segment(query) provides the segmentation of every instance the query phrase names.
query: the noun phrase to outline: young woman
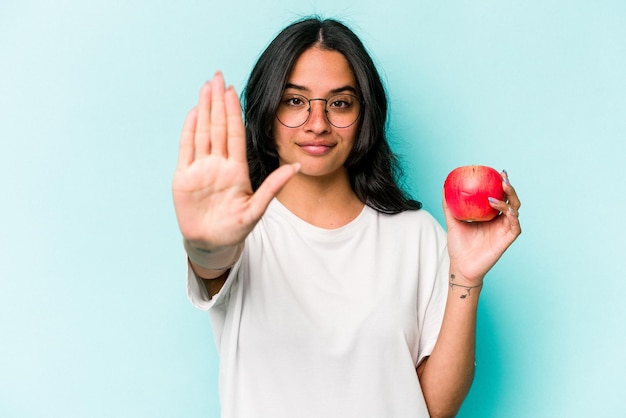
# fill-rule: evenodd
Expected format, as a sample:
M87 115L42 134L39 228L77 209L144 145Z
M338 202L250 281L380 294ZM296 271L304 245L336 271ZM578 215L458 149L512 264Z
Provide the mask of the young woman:
M503 213L488 223L464 223L451 218L444 203L448 234L396 185L396 162L385 137L387 97L375 66L359 39L341 22L313 18L297 22L284 29L266 49L252 71L245 93L245 125L236 93L225 85L220 72L202 87L197 107L190 112L184 124L178 164L172 185L177 217L189 259L188 293L193 304L209 312L220 356L220 402L223 417L400 417L455 416L469 389L474 373L476 310L484 276L521 232L518 217L520 202L504 171L502 180L507 201L492 200L491 205Z

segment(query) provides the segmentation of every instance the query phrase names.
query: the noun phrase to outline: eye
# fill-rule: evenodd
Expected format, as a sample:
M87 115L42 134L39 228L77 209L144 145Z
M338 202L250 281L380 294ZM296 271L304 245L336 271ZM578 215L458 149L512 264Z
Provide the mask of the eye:
M305 107L306 105L306 101L303 96L295 95L291 95L289 96L285 96L282 100L282 104L289 107Z
M357 100L356 96L348 95L340 95L338 96L334 96L329 99L328 103L328 107L334 110L348 110L352 108Z
M350 106L350 104L348 102L339 100L336 100L330 104L331 107L338 108L345 108Z

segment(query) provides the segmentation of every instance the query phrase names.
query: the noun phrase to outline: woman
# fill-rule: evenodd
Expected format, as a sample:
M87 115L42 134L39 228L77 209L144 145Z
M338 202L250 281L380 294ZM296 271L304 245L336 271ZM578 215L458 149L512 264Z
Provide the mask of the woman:
M448 234L396 184L396 161L385 138L386 96L378 73L359 39L340 22L312 18L294 23L282 31L266 49L253 70L245 92L245 126L235 90L226 87L220 73L202 87L197 107L190 112L183 127L178 165L173 182L174 205L189 259L189 297L197 307L209 310L220 357L220 403L223 417L398 417L455 416L473 379L477 304L485 274L521 232L518 220L519 199L503 171L506 201L491 200L491 205L503 213L488 223L464 223L451 218L444 203Z

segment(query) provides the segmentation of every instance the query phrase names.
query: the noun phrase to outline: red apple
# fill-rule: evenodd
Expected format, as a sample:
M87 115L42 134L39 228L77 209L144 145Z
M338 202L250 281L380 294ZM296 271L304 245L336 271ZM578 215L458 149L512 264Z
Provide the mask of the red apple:
M502 186L502 178L498 171L492 168L485 166L472 165L468 166L459 167L450 172L445 181L444 186L444 197L451 214L458 220L473 222L491 220L498 215L499 211L490 206L488 198L491 197L500 200L504 200L504 194Z

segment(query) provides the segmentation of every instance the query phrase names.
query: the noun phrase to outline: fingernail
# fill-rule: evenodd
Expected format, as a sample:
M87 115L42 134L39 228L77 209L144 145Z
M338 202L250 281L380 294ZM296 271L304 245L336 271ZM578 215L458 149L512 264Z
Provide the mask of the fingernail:
M488 197L488 201L493 204L494 204L498 202L498 200L492 197Z
M508 172L504 169L503 168L504 178L505 183L510 185L510 182L508 176Z

